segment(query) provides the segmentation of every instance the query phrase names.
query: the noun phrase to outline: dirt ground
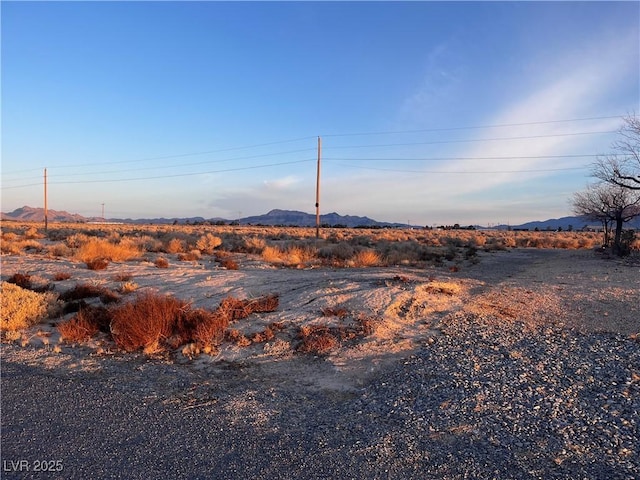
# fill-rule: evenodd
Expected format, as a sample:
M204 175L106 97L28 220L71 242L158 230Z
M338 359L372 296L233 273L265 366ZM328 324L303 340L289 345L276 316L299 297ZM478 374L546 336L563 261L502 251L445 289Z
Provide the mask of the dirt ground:
M215 309L221 300L230 295L242 299L274 294L279 295L280 305L276 312L251 316L233 326L249 336L273 321L282 322L286 326L273 340L244 347L226 342L213 354L185 355L178 350L164 359L207 373L249 365L267 375L290 378L304 385L337 391L355 388L379 367L405 356L459 321L521 322L523 327L534 330L552 324L587 331L605 331L631 335L640 333L640 263L604 257L590 250L513 249L508 251L481 252L477 263L470 263L455 271L445 267L414 268L398 267L296 269L275 267L254 256L238 255L239 270L225 270L206 257L194 262L171 261L168 269L159 269L150 261L113 264L105 271L90 271L81 263L35 255L2 255L2 279L17 273L27 273L50 282L56 272L68 272L72 277L55 283L55 291L62 292L80 283L92 283L115 289L122 283L114 279L115 275L126 274L137 284L137 291L153 290L190 301L194 307ZM59 338L53 322L34 327L22 337L29 346L21 350L21 361L52 368L93 369L103 356L123 355L104 337L83 345L58 344ZM297 329L303 325L349 326L357 319L366 317L372 320L373 334L346 342L319 361L295 351ZM322 314L326 308L341 309L347 313L342 318Z

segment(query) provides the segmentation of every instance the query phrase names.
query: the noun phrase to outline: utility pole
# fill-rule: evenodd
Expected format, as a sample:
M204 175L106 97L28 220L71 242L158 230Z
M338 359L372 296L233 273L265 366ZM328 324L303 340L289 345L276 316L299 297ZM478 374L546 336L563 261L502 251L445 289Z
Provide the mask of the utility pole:
M321 161L321 138L322 137L318 136L318 145L317 149L318 153L317 164L317 171L316 194L316 204L315 202L316 210L316 239L318 239L320 235L320 212L319 208L320 196L320 183Z
M45 232L47 232L48 228L48 215L47 194L47 170L45 167L44 172L44 224Z
M102 209L102 222L105 223L105 216L104 209L105 203L101 203Z

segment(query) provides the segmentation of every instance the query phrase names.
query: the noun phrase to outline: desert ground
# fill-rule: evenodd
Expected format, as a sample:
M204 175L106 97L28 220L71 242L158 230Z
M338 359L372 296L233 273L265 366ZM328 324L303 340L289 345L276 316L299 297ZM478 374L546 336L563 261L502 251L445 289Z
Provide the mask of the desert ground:
M228 297L247 300L276 296L277 308L231 322L235 334L211 345L191 343L126 352L104 331L82 341L66 341L57 326L78 314L60 311L16 333L2 332L2 459L63 460L65 469L52 478L114 477L155 478L171 464L176 478L636 478L640 477L640 263L636 254L619 260L597 250L596 234L534 234L442 233L409 232L403 237L379 239L389 232L326 232L316 241L310 232L266 230L202 230L187 233L195 238L210 232L222 239L193 253L185 233L126 231L101 236L120 246L128 236L144 237L145 246L130 260L110 260L104 269L93 270L79 252L92 235L84 227L55 226L47 236L30 225L3 226L2 281L27 275L32 284L56 295L86 284L117 294L115 305L132 302L144 292L181 298L192 309L214 310ZM333 344L303 349L305 330L331 333ZM25 473L4 465L4 475L24 478ZM166 248L175 237L185 242L181 248ZM249 246L238 247L238 238L252 238ZM524 243L565 248L523 248ZM87 298L88 305L101 305L100 298ZM265 339L266 328L278 325ZM438 234L447 240L433 243Z

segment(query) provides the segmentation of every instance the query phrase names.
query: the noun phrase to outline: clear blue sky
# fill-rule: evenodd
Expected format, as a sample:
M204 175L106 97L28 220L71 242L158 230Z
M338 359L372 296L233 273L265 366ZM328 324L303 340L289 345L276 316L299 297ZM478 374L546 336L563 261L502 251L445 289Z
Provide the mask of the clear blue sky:
M314 211L317 136L323 137L321 210L424 225L517 223L569 215L571 194L587 185L593 155L608 152L621 121L617 116L640 111L640 4L636 2L536 2L532 3L454 2L327 2L249 3L187 2L2 2L2 211L43 204L42 172L46 166L49 178L49 208L99 217L104 202L106 217L196 216L233 218L264 213L274 208Z

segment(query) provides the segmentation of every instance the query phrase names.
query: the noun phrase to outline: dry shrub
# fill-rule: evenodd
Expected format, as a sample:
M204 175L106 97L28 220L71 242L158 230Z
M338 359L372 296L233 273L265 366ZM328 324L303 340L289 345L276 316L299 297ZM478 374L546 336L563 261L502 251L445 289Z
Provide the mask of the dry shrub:
M240 268L239 267L238 263L231 259L227 258L224 258L219 260L220 266L228 270L237 270Z
M44 293L38 293L27 290L11 283L3 282L0 285L0 298L1 305L0 314L0 331L15 331L24 329L48 317L55 304L56 299L56 295L50 292Z
M96 322L88 309L81 309L76 316L57 325L58 331L60 332L62 340L69 343L81 342L89 339L99 332L99 328L97 322Z
M346 318L350 314L348 310L344 308L340 307L326 307L321 310L322 316L327 317L337 317L341 319Z
M168 260L166 258L160 257L156 259L154 263L157 268L168 268L169 264Z
M205 254L213 254L215 248L219 247L222 243L222 238L217 237L210 233L208 233L197 239L196 246L198 250Z
M192 250L192 251L185 253L179 253L177 257L179 261L196 261L200 259L201 257L200 251L196 250Z
M284 249L281 249L277 247L267 246L262 250L262 258L269 263L277 263L292 266L299 265L311 262L318 258L318 253L316 249L310 246L304 245L292 245Z
M229 341L234 343L240 347L245 347L251 345L252 341L248 338L238 330L234 329L228 329L224 337Z
M50 245L46 247L47 253L55 257L71 257L74 251L64 244L60 243L58 244Z
M135 259L141 257L141 250L133 242L123 239L118 243L114 243L108 240L99 238L90 238L79 247L74 257L86 263L96 259L105 259L118 262Z
M229 321L233 321L245 318L251 314L251 310L247 306L246 301L239 300L233 297L227 297L221 301L220 306L217 308L220 312L228 317Z
M219 345L224 338L225 332L229 324L229 317L222 311L211 312L199 309L190 312L190 321L196 325L193 331L193 340L204 346L211 345Z
M105 258L97 258L89 260L86 263L88 269L94 271L103 270L107 268L109 264L109 260Z
M432 281L425 287L425 291L430 293L450 295L456 295L460 293L462 289L460 285L452 282L448 282Z
M137 290L139 285L134 282L130 281L121 284L118 290L120 293L125 294L131 293Z
M59 299L63 301L71 301L88 298L99 297L104 294L107 289L104 287L88 284L79 284L72 288L73 289L68 290L60 295Z
M357 252L354 257L353 262L354 266L359 267L366 267L378 265L380 264L380 257L376 251L368 249Z
M71 278L71 274L67 272L56 272L55 274L54 272L53 279L55 281L63 281Z
M159 345L173 334L174 327L184 315L189 304L170 296L165 296L152 293L145 293L138 296L135 301L120 306L112 311L111 333L117 345L126 351L134 351L140 349L151 349L155 346Z
M6 282L14 284L24 289L32 289L31 275L27 274L16 273L8 278Z
M245 238L242 246L242 250L248 253L259 253L263 251L266 246L266 242L264 238L256 237L249 237Z
M187 246L185 241L177 238L172 238L167 244L164 250L167 253L173 254L178 253L182 253L186 252Z
M265 313L272 312L276 311L279 305L279 297L276 295L269 295L250 300L245 300L246 306L250 313Z
M278 263L283 262L283 252L279 249L275 247L270 246L266 246L262 251L261 255L263 259L267 262L272 263Z
M299 336L302 340L297 349L299 352L317 354L326 354L335 349L339 346L339 339L332 333L330 328L326 326L319 326L306 326L300 327Z
M27 239L37 239L42 238L45 236L40 234L39 235L37 228L33 227L31 227L25 231L24 236Z
M124 272L122 273L117 273L112 276L112 280L119 282L125 282L131 280L133 274Z

